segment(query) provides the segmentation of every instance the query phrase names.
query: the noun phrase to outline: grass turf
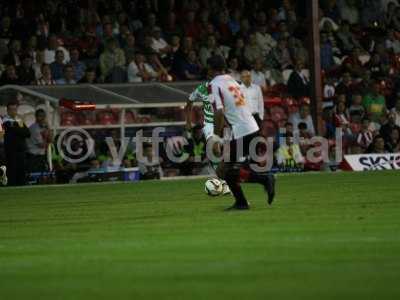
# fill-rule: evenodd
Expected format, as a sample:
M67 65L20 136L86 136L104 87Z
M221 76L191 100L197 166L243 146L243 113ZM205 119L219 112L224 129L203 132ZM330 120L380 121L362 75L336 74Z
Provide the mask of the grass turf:
M394 172L374 172L283 176L278 178L278 195L276 203L271 207L266 206L262 189L255 185L245 185L245 191L251 200L252 210L247 212L222 212L232 201L230 197L210 198L203 193L203 180L104 185L95 185L0 189L0 299L236 299L400 299L400 201L399 174Z

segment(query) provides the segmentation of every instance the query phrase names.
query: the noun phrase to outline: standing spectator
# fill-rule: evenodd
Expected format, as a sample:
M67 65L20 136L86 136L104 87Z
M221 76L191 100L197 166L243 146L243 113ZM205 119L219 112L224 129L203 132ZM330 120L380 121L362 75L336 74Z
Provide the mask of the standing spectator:
M29 167L30 172L44 172L48 170L47 163L47 158L46 154L47 152L48 146L52 141L52 135L47 122L46 113L43 109L38 109L35 114L36 121L29 127L30 135L26 142L27 144L28 161Z
M363 97L363 105L369 118L374 122L378 123L382 115L386 113L387 109L386 108L385 97L381 94L380 90L380 86L379 82L375 81L372 86L372 92Z
M80 59L80 53L78 49L79 48L72 48L70 51L71 59L69 65L71 65L73 67L74 73L74 80L78 82L79 81L81 80L85 73L86 66L85 65Z
M57 80L62 78L65 65L64 62L64 52L61 50L57 50L56 53L55 57L55 61L50 64L51 74L52 74L52 78L57 81Z
M357 93L355 94L354 94L352 99L352 103L348 110L349 116L352 118L357 115L358 116L362 119L363 119L365 114L365 110L362 104L362 95L361 95Z
M68 64L64 68L64 76L56 81L56 84L59 85L67 85L76 84L75 75L73 66Z
M132 60L134 57L136 50L137 52L136 41L135 36L132 34L128 34L126 38L126 44L123 50L124 50L125 57L128 62Z
M123 71L125 75L124 67L126 62L124 52L119 48L116 40L112 38L106 40L106 47L104 51L100 56L100 65L101 77L102 81L109 82L119 82L123 81L124 76L121 75Z
M301 123L305 123L311 136L315 136L316 132L315 131L314 124L310 113L310 109L308 104L302 104L301 108L300 106L299 112L294 113L290 116L289 121L293 126L296 130L297 129L299 124Z
M241 75L241 82L242 80L241 89L243 94L249 105L251 112L257 123L260 128L264 119L264 100L261 88L257 85L252 83L252 78L251 74L248 70L244 70Z
M296 98L307 97L310 95L310 83L309 79L302 71L304 66L302 61L301 60L297 60L295 64L295 67L289 78L287 85L288 87L288 91L290 95ZM297 128L297 126L294 127Z
M332 68L334 64L333 55L333 51L331 43L328 39L326 33L321 33L321 46L320 50L321 54L321 68L326 71L328 71Z
M13 186L26 184L26 169L25 162L26 138L30 138L30 132L22 120L17 116L18 104L15 100L7 104L7 116L4 117L3 122L3 126L5 131L4 140L4 144L7 166L8 185Z
M51 69L50 65L43 63L41 67L41 72L42 76L36 81L36 85L55 85L56 83L56 81L52 78Z
M17 68L17 72L20 84L25 85L30 85L34 83L35 81L35 73L33 69L32 64L33 63L32 58L30 55L27 54L21 57L21 65Z

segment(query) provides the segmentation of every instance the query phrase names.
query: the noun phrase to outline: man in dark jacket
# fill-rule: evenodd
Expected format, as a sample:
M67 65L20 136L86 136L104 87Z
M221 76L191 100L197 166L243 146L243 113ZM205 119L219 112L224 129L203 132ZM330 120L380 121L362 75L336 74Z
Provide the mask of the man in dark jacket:
M30 138L30 132L22 120L17 116L18 104L16 101L8 102L7 109L7 115L3 119L3 127L5 132L4 137L4 145L6 158L7 170L8 184L9 186L24 185L26 181L25 154L26 156L26 138Z
M297 60L295 64L295 68L294 70L291 74L287 83L288 89L289 94L295 98L308 97L310 96L310 84L309 80L302 72L303 66L304 66L302 61L301 60Z

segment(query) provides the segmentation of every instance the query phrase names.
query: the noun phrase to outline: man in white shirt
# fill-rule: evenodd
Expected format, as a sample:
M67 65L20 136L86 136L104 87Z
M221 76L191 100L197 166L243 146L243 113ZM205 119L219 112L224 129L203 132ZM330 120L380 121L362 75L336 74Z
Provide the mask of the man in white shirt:
M298 124L303 123L307 124L308 131L311 136L315 136L316 132L314 127L313 120L310 113L310 108L308 104L304 104L300 107L299 112L294 113L290 116L289 120L293 125L295 132L298 132Z
M171 47L168 44L161 36L161 30L159 27L155 27L153 30L153 34L151 48L163 58L171 51Z
M261 127L262 122L264 118L264 101L262 92L261 87L257 85L252 83L252 78L251 74L248 70L244 70L241 75L241 82L242 80L241 89L243 94L249 105L251 112L259 127Z
M225 121L229 124L232 130L233 137L230 143L229 161L224 161L223 166L223 175L235 198L235 204L228 210L245 210L249 209L249 205L245 197L241 188L240 183L245 181L259 183L264 187L268 195L268 203L272 204L275 194L275 178L269 174L256 172L243 163L243 158L248 159L251 153L251 142L258 137L259 128L249 109L247 101L240 88L240 85L231 76L226 74L226 67L224 59L220 56L214 56L208 60L208 64L216 77L210 82L211 91L214 102L215 113L214 122L214 134L222 140ZM216 142L213 149L216 155L221 154L221 149L222 145Z

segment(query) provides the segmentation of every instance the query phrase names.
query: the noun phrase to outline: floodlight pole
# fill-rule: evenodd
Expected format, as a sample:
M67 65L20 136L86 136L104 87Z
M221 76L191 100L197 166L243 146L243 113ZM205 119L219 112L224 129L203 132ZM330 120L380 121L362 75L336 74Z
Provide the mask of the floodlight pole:
M311 49L310 54L311 59L310 63L311 85L311 106L314 123L318 134L321 135L323 132L322 107L322 101L323 97L322 90L321 62L320 57L320 42L319 19L319 1L316 0L306 1L308 8L308 31L310 34L310 45L309 49Z

